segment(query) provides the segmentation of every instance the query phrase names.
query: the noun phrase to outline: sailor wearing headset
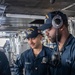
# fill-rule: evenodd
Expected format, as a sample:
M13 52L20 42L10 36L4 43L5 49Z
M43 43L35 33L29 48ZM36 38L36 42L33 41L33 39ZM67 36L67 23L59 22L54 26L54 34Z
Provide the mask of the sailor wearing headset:
M52 55L52 63L54 66L55 67L51 67L51 75L75 75L75 37L74 39L73 35L70 34L68 28L68 20L66 14L65 14L60 11L52 11L54 12L49 12L46 16L46 23L43 25L39 27L39 29L44 30L48 31L47 32L47 35L51 42L56 42L57 45L55 49L54 47L54 51Z

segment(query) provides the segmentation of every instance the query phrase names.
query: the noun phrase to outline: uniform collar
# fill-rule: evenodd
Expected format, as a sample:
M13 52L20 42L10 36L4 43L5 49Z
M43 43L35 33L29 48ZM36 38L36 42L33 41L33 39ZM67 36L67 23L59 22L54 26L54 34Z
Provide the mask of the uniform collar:
M42 46L42 50L41 51L38 55L39 56L35 57L32 49L30 49L30 51L28 55L29 57L34 59L37 58L35 59L39 58L44 57L46 53L45 52L44 46Z
M65 43L65 46L69 45L74 37L73 37L71 33Z
M65 49L65 47L69 46L69 45L71 42L73 38L74 37L70 34L65 42L65 43L62 49L62 53ZM55 49L56 52L57 50L57 46L53 49Z
M46 53L43 45L41 52L37 55L39 56L36 57L41 58L39 57L43 57L47 54Z

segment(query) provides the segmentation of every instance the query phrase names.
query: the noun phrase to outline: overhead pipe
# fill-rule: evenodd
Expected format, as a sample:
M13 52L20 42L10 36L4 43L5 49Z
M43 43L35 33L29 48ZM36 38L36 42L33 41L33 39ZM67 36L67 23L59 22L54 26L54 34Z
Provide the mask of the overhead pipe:
M74 6L75 4L75 3L72 4L60 10L66 10Z

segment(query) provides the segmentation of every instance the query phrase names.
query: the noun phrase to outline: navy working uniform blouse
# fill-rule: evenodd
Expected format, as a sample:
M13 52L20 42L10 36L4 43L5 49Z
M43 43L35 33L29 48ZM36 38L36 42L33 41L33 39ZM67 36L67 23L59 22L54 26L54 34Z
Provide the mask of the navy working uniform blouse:
M3 53L5 52L0 51L0 75L11 75L11 73L9 63L7 58L5 54Z
M23 68L25 68L25 75L50 75L50 71L49 68L50 66L48 60L49 62L51 55L50 57L52 50L50 48L43 46L42 50L36 58L34 55L32 49L30 49L22 53L19 59L18 58L15 64L16 64L16 73L15 71L16 75L23 75Z
M62 47L62 52L60 53L61 55L60 54L61 58L60 63L57 67L51 67L51 75L75 75L75 39L70 33L70 35L67 40L63 48ZM56 48L55 49L56 51Z

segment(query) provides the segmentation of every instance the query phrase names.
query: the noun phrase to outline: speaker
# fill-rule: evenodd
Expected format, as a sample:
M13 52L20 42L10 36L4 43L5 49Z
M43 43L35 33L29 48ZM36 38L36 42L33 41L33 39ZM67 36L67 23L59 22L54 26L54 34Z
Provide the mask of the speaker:
M63 21L61 16L59 15L57 15L53 17L52 22L53 27L57 29L61 27L63 25Z
M55 0L50 0L50 3L53 4L55 3Z

